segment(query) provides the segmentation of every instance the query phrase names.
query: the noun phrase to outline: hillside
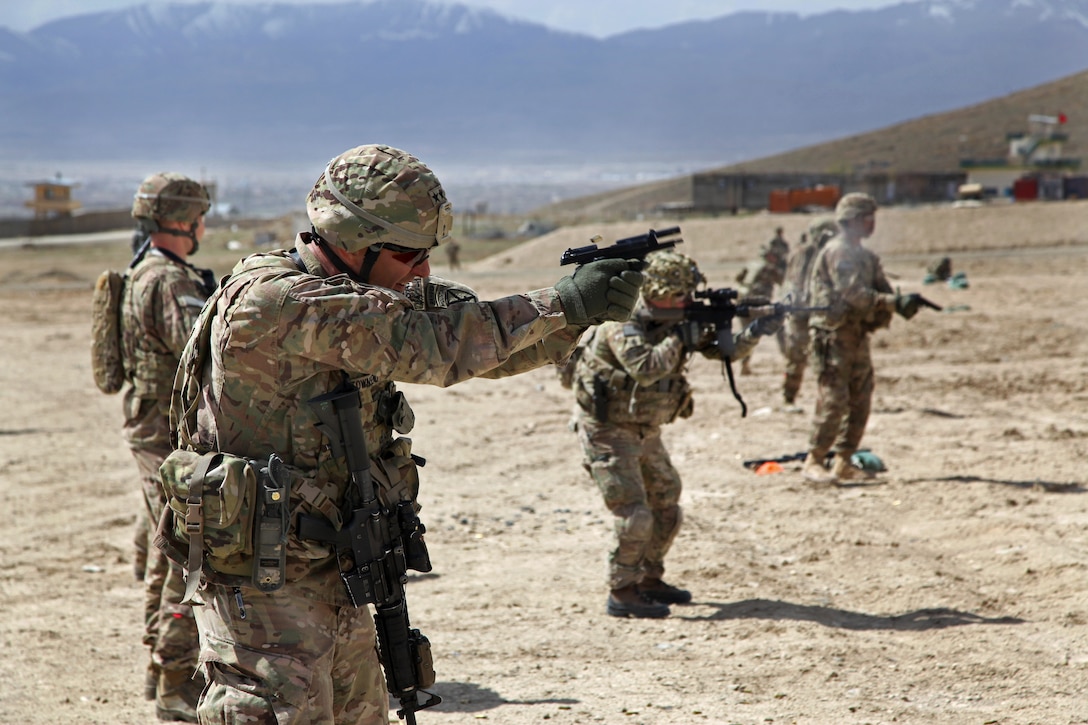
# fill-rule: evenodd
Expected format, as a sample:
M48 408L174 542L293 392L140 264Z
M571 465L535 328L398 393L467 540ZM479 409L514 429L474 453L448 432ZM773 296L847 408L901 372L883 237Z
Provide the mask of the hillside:
M949 172L959 169L961 159L1003 158L1008 152L1007 134L1026 130L1028 115L1064 113L1069 118L1062 130L1069 136L1065 146L1066 155L1088 157L1088 69L1055 81L948 112L929 115L894 125L741 163L709 169L720 173L846 172L878 166L890 172ZM560 220L622 217L632 210L674 202L690 201L691 175L564 201L543 207L533 213L540 218Z

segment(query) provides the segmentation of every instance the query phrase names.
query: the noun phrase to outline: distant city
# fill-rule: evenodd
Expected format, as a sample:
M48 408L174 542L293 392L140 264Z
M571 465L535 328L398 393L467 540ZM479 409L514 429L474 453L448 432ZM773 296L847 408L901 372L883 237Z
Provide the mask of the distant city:
M298 211L318 172L321 162L315 162L314 169L218 170L213 167L195 168L190 164L156 164L141 168L134 164L70 163L7 164L0 172L0 218L28 217L33 214L24 204L34 195L30 184L60 176L76 184L72 196L82 204L81 211L111 210L127 207L140 180L149 173L164 170L177 170L216 185L218 212L246 217L272 217ZM534 209L557 201L688 174L703 167L692 162L684 165L645 166L617 164L588 166L512 166L435 168L457 212L474 212L509 215L526 214Z

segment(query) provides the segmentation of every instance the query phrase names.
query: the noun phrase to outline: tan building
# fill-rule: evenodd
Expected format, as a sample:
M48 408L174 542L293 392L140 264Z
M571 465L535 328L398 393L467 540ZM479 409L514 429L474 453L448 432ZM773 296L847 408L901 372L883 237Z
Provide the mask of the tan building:
M35 190L34 199L24 202L25 207L33 208L35 219L44 219L56 217L70 217L73 211L81 208L82 204L72 198L72 189L80 185L75 181L66 180L58 173L56 179L29 183Z

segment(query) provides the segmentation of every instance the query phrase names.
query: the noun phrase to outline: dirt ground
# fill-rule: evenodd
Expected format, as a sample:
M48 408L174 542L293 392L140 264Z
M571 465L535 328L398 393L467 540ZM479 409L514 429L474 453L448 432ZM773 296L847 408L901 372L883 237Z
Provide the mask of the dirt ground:
M664 438L684 479L685 523L667 562L667 579L693 590L695 601L664 620L619 620L605 616L605 559L612 525L567 426L573 400L549 368L503 381L471 381L447 390L404 385L418 417L414 448L427 458L421 500L435 572L409 581L411 621L432 640L442 705L418 714L420 724L495 723L755 724L1088 724L1088 502L1084 463L1088 449L1088 201L969 209L882 209L872 244L904 291L920 291L949 310L896 321L872 342L878 389L865 442L891 469L874 484L819 490L804 484L794 463L778 474L758 476L741 465L745 459L793 454L805 448L814 393L810 379L802 390L803 414L784 412L779 395L784 363L773 342L756 349L752 374L737 379L750 413L743 419L717 364L697 359L689 369L696 391L696 414L667 428ZM0 251L0 512L0 723L154 723L153 706L142 699L141 586L133 581L131 536L137 501L135 466L120 437L120 401L93 388L88 357L90 287L97 272L127 258L127 235L116 242ZM598 232L608 240L646 230L647 222L613 227L566 229L468 267L457 276L487 297L549 284L559 276L558 253ZM713 286L724 286L779 223L793 241L810 219L795 215L683 221L685 250L702 262ZM964 291L920 283L927 263L944 252L971 283ZM213 248L195 260L228 271L230 254Z

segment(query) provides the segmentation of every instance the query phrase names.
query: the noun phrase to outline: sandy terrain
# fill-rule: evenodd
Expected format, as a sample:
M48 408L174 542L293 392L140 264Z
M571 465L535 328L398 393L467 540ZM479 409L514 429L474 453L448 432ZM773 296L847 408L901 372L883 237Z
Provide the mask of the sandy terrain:
M1088 201L979 209L882 210L873 243L898 284L956 310L897 320L873 342L878 387L866 442L891 469L877 484L816 491L802 482L795 463L779 474L758 477L741 465L744 459L793 453L804 448L814 393L810 380L801 391L805 415L782 412L779 389L784 363L771 343L756 350L752 375L737 378L750 412L743 420L717 365L699 359L689 370L696 390L696 415L667 428L666 440L684 480L685 523L668 561L667 578L694 591L695 601L664 620L619 620L605 616L605 560L611 525L567 427L572 400L549 369L502 381L472 381L448 390L404 386L417 414L416 450L428 458L421 497L435 572L409 582L411 619L433 642L441 706L418 714L419 723L556 723L1039 724L1088 723L1088 505L1084 462L1088 453ZM137 502L135 467L119 436L120 400L100 395L91 382L88 355L90 285L103 266L124 264L128 243L0 251L0 410L0 723L153 723L153 706L142 699L141 587L133 582L130 541ZM644 224L563 230L466 269L459 277L490 297L555 281L559 252L599 230L608 240L646 230ZM714 286L724 286L779 222L795 240L807 218L761 217L683 221L686 250L702 262ZM968 290L920 285L926 263L945 249L971 282ZM230 255L210 249L198 260L227 272Z

